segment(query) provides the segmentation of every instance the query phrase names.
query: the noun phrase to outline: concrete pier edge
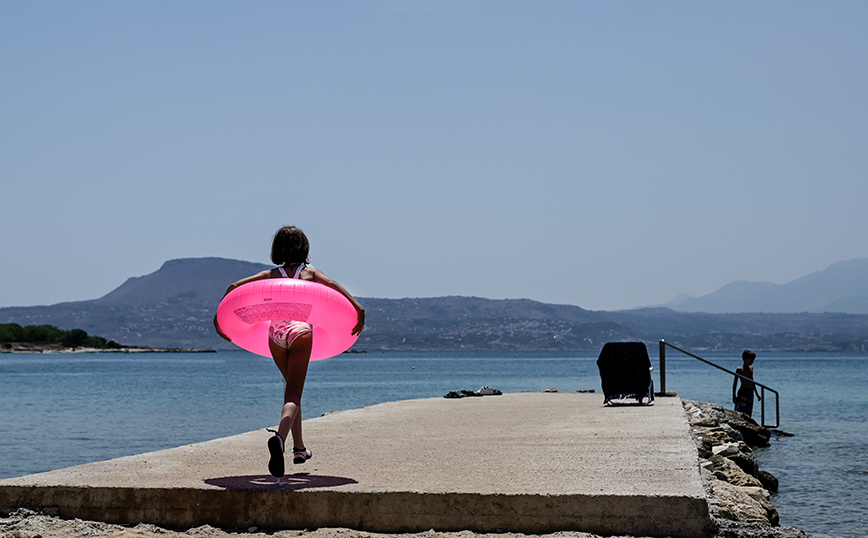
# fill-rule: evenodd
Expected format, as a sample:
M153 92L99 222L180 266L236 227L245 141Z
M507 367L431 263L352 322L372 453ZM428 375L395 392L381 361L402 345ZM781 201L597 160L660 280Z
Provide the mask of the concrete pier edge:
M267 491L212 491L196 489L111 488L61 487L55 488L3 487L3 509L26 507L53 516L131 525L148 523L168 528L185 529L206 525L221 528L241 528L253 526L275 529L305 529L327 527L344 527L363 531L389 533L415 533L432 529L445 532L466 530L481 533L512 532L530 534L544 534L562 531L580 531L603 535L672 536L705 536L710 534L706 503L702 499L682 497L638 497L627 503L623 497L574 495L547 497L543 501L536 495L487 495L444 493L386 493L366 494L331 492L291 493L283 496Z

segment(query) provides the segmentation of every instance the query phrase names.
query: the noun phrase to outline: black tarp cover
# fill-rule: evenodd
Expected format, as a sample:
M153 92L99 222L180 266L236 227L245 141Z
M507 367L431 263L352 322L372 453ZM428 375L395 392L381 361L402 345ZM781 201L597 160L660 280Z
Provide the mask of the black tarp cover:
M651 378L651 365L646 346L643 342L611 342L605 344L596 363L600 372L605 405L614 399L634 398L640 402L646 397L650 403L654 398L653 391L653 382Z

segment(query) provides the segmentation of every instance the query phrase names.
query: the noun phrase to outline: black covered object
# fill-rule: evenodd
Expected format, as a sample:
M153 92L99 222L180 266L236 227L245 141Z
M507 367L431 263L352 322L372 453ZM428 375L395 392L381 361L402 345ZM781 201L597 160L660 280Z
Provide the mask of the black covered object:
M608 404L612 400L617 399L634 398L641 404L643 399L647 398L649 403L654 399L651 372L652 368L645 344L641 342L611 342L605 344L597 361L602 383L602 389L604 393L604 404Z

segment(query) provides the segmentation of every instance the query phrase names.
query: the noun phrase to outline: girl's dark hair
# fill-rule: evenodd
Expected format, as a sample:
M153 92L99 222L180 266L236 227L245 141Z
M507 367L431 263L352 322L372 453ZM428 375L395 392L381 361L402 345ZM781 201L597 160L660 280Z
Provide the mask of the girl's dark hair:
M271 259L274 264L278 265L295 264L309 264L308 256L309 254L309 242L306 236L302 230L293 226L285 226L278 230L275 235L273 240L271 254Z

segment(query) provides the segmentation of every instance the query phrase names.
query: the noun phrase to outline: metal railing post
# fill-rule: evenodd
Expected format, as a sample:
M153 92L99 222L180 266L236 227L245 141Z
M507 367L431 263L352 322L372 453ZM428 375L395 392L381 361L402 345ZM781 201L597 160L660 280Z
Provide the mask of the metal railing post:
M660 339L659 344L659 356L660 378L660 391L663 395L666 393L665 372L665 341Z
M760 387L761 397L762 401L760 406L761 408L761 425L765 425L766 424L765 419L765 401L766 396L765 391L765 387L761 386Z

